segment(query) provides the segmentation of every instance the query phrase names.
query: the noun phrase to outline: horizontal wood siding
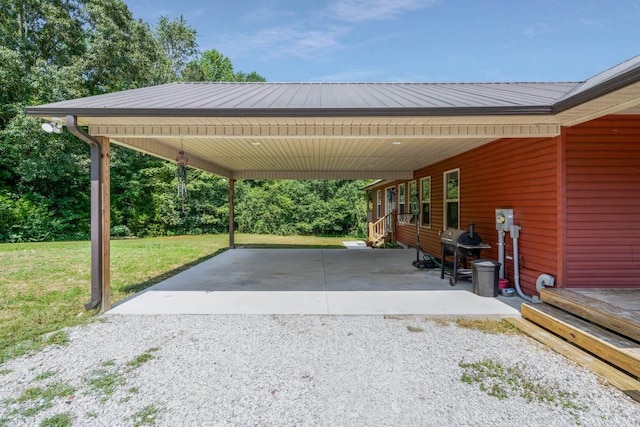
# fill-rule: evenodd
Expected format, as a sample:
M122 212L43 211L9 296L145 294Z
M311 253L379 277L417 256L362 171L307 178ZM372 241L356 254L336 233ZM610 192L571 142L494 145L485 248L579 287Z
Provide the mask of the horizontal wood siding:
M432 229L421 228L421 246L430 253L440 255L440 242L438 233L443 227L443 173L454 168L460 168L460 210L461 228L467 229L469 223L475 223L475 230L493 249L482 252L483 257L497 260L497 232L495 228L495 208L514 208L514 221L522 227L519 243L521 285L527 294L535 293L535 282L540 273L557 274L558 249L557 238L557 152L558 137L541 139L507 139L499 140L426 168L416 171L414 175L417 181L426 176L431 176L432 188ZM415 227L401 227L398 237L405 243L415 246ZM507 259L505 266L508 279L513 283L513 263ZM511 256L513 248L511 237L506 234L506 254Z
M640 118L636 116L607 116L566 130L566 210L567 214L566 237L566 267L567 287L640 287Z

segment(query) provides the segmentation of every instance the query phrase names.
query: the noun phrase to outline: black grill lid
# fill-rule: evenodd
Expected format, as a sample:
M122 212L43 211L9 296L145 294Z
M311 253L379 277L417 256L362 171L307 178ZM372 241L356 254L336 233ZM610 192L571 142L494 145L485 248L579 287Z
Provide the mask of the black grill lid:
M441 243L454 246L459 245L466 245L475 246L481 244L482 240L478 233L473 232L473 238L468 231L463 229L448 229L443 231L441 235Z

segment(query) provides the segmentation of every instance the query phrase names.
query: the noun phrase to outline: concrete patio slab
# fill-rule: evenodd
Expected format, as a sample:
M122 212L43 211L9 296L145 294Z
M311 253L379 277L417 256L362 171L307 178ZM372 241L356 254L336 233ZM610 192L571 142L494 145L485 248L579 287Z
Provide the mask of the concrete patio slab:
M263 314L372 315L388 314L442 316L505 317L519 316L518 301L512 297L506 301L495 298L480 297L472 293L470 282L461 281L454 287L449 286L447 279L441 281L439 270L417 270L410 264L416 255L413 250L396 249L361 251L333 249L237 249L227 251L196 266L172 277L113 307L110 313L121 314Z

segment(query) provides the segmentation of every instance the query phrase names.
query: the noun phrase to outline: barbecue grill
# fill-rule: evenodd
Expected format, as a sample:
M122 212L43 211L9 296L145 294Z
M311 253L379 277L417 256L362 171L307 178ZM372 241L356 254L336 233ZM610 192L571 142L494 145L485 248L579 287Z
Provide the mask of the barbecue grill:
M440 239L442 252L441 275L441 279L444 279L445 273L451 274L449 281L451 286L454 286L459 278L471 278L472 270L467 268L467 259L472 258L479 259L481 250L490 248L490 246L483 243L480 235L474 232L474 224L469 224L469 230L459 229L448 229L441 232ZM451 271L445 271L445 259L447 255L454 255L453 267ZM463 269L457 268L461 260L463 264Z

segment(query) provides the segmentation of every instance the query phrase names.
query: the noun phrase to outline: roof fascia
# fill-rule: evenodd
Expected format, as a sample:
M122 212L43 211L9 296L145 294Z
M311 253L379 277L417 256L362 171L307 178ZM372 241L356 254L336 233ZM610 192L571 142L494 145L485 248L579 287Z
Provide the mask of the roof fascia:
M604 81L590 88L581 91L581 88L590 83L588 80L574 90L572 95L570 92L565 98L560 100L553 105L553 114L557 114L580 105L597 98L636 83L640 82L640 65L637 66L625 72Z
M300 108L248 109L195 109L191 108L177 109L153 109L145 108L133 109L111 108L74 108L35 106L26 108L26 113L33 116L52 117L71 115L90 117L383 117L406 116L479 116L510 115L547 115L552 114L553 106L536 106L479 107L416 108Z
M367 190L376 186L380 185L380 184L388 181L389 180L382 179L378 179L373 182L359 189L362 190Z

